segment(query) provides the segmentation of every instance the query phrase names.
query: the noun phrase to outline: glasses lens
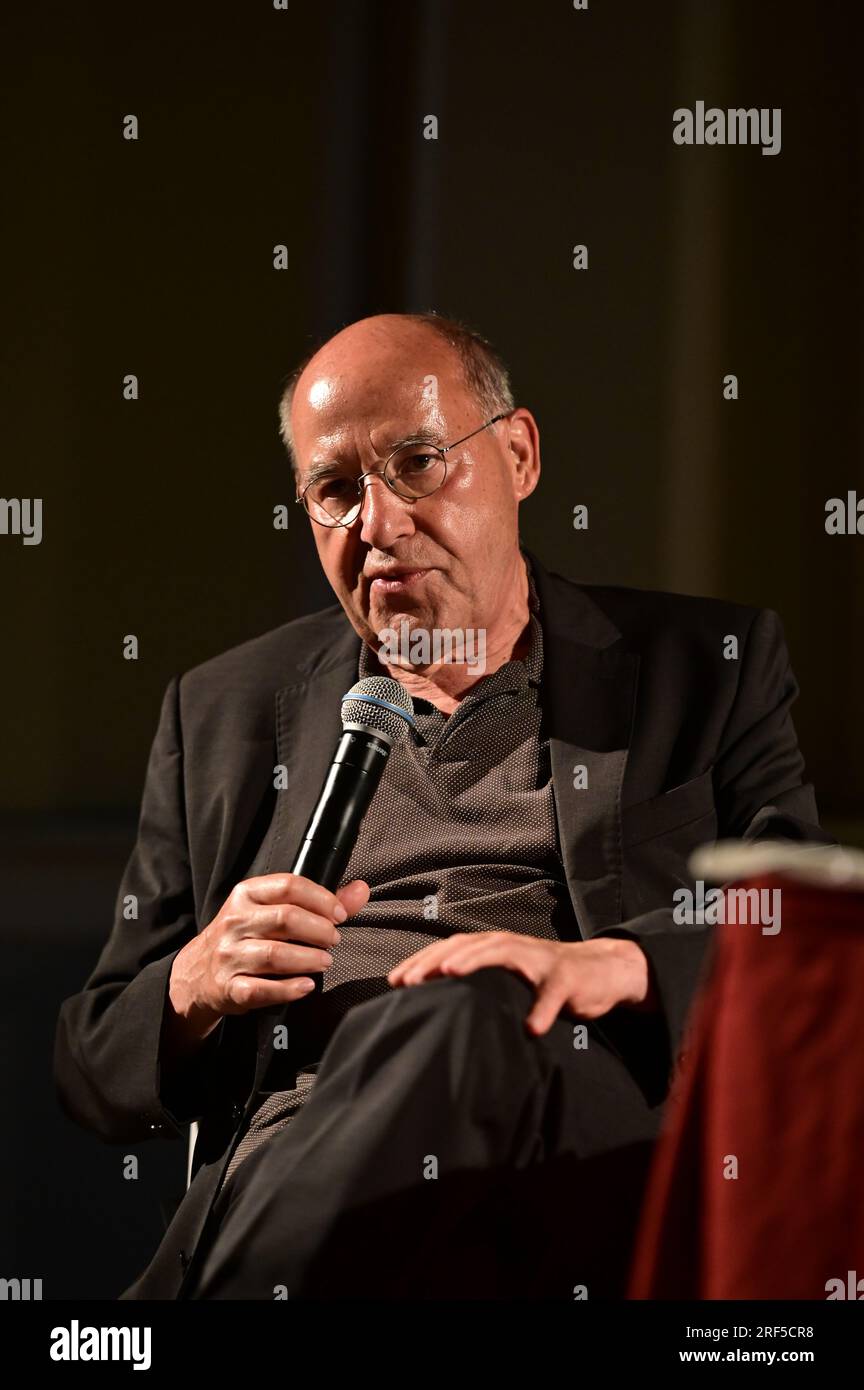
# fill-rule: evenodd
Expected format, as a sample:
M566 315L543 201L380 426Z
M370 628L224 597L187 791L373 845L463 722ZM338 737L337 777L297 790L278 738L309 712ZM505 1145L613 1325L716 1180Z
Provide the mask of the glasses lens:
M400 495L406 498L415 499L426 496L440 487L444 479L446 466L444 456L434 446L424 443L415 443L402 448L388 460L385 473L390 486Z
M330 526L350 524L360 510L360 501L355 482L349 478L334 476L323 479L311 485L304 494L304 505L311 518L320 524Z

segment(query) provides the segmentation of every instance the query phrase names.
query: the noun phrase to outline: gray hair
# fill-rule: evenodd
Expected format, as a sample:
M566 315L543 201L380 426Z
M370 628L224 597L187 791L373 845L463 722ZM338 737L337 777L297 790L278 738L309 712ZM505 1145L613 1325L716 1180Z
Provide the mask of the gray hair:
M464 385L474 396L485 417L512 410L515 404L507 366L489 341L483 336L460 321L448 318L431 311L427 313L405 313L397 316L404 321L429 328L457 354ZM322 341L297 365L286 379L279 404L280 436L293 466L297 467L291 423L291 408L297 384L302 373L317 353L330 339Z

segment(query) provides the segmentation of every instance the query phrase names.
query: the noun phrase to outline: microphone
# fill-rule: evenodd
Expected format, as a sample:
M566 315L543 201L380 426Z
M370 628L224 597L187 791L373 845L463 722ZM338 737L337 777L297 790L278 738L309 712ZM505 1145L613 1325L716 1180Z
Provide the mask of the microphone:
M306 877L335 892L347 867L363 818L378 787L392 747L406 738L414 727L413 702L401 683L389 677L368 677L358 682L341 698L343 731L322 789L293 862L292 872ZM274 1055L274 1022L284 1016L284 1006L260 1010L258 1021L258 1056L253 1090L256 1096L281 1089L277 1077L267 1086ZM291 1006L294 1011L323 992L323 971L302 972L314 981L314 990Z
M405 739L414 727L413 703L409 694L399 682L391 678L372 676L357 682L342 698L342 733L321 792L299 847L292 870L333 891L338 887L354 847L362 820L378 787L393 745Z

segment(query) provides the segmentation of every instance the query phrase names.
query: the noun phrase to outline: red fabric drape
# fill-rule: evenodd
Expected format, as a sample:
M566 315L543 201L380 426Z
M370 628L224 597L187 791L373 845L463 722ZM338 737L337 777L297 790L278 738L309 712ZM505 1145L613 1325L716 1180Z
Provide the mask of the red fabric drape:
M864 1298L864 893L830 891L767 875L732 887L780 890L781 926L777 935L764 934L758 924L717 924L713 964L692 1012L689 1049L669 1098L666 1128L657 1146L634 1256L629 1297L637 1299L827 1299L827 1281L838 1278Z

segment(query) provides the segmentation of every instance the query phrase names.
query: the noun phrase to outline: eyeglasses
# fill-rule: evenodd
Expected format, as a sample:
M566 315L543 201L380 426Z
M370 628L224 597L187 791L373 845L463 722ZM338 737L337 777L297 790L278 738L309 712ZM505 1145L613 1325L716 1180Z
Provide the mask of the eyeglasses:
M312 480L295 500L302 504L312 520L325 527L351 526L362 510L364 480L380 475L390 490L405 500L413 502L429 496L442 486L447 476L447 454L459 445L503 419L511 412L502 412L460 439L442 448L421 438L404 443L388 455L383 470L368 470L356 478L334 472Z

